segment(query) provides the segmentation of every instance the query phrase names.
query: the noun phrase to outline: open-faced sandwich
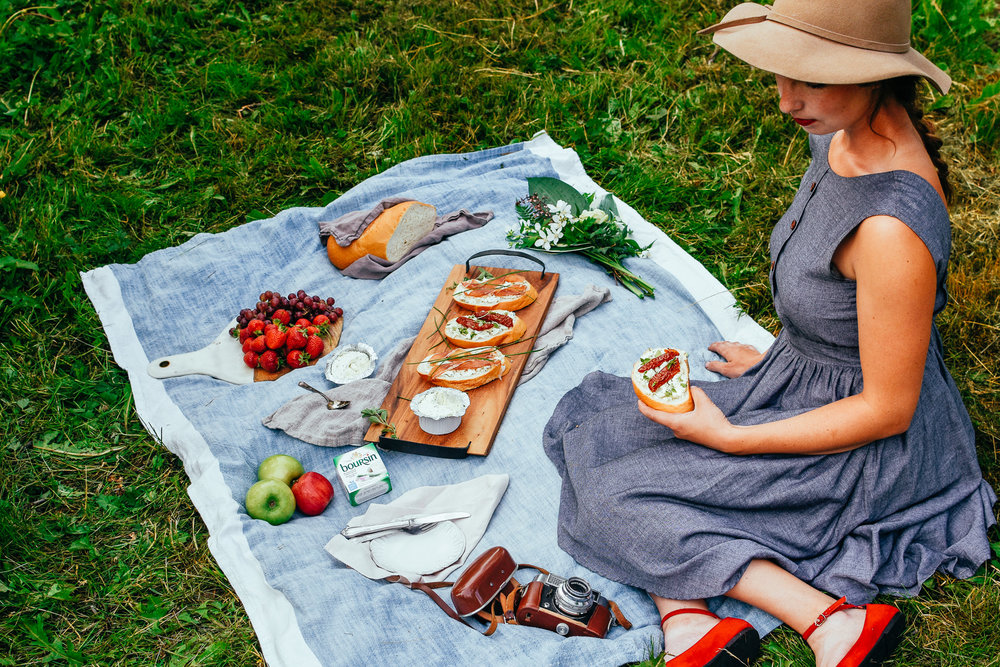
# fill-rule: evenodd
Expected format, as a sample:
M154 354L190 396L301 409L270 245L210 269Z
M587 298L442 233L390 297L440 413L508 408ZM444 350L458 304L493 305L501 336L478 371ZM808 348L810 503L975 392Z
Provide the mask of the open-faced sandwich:
M523 336L526 330L526 323L512 311L502 310L489 310L478 313L469 313L451 318L446 322L443 332L446 339L452 344L458 347L467 348L486 346L495 346L518 340Z
M417 367L417 372L432 384L467 391L502 377L512 367L509 359L497 348L488 346L469 349L450 350L431 354L424 358Z
M453 296L456 303L465 309L477 312L496 310L516 311L533 303L538 297L537 291L526 278L513 272L502 276L479 278L472 278L461 281L455 288Z
M655 409L667 412L686 412L692 410L694 406L693 399L690 393L688 357L685 352L669 348L649 348L641 355L639 360L634 364L631 376L633 387L640 400L647 405Z

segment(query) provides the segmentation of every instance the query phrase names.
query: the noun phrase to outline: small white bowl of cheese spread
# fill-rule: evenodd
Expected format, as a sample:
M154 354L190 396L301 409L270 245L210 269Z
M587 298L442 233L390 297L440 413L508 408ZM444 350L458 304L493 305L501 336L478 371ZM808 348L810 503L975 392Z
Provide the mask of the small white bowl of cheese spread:
M455 431L460 425L463 417L470 404L469 396L461 390L445 387L433 387L411 398L410 408L414 414L418 416L420 428L431 435L443 435Z
M377 356L373 348L363 342L349 345L340 346L334 350L326 366L325 377L333 383L342 385L370 376L374 371L376 364Z

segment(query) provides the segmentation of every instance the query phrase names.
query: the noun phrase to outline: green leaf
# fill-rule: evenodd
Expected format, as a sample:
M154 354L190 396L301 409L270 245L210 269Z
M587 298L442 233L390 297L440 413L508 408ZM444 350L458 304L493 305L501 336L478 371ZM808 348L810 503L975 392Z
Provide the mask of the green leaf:
M9 256L0 257L0 270L23 269L27 269L33 271L39 270L39 266L33 262Z
M1000 94L1000 82L995 82L984 86L984 87L980 95L969 103L971 105L977 105L983 103L992 98Z
M620 217L613 195L608 193L600 201L597 208L603 211L612 217L616 218Z
M589 205L587 198L570 185L558 179L547 177L533 177L527 179L529 188L529 194L537 196L547 203L555 205L558 201L563 201L570 205L572 215L577 216L583 211L588 209Z

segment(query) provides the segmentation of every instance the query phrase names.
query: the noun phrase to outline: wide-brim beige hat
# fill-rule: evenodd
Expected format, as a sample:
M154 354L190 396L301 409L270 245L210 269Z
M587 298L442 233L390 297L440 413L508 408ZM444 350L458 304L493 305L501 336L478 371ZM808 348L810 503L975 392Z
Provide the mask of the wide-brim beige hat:
M830 84L859 84L910 75L924 76L940 93L946 93L952 81L947 74L910 46L910 0L775 0L773 7L745 2L730 10L721 22L702 30L698 34L713 33L714 42L735 56L757 68L801 81Z

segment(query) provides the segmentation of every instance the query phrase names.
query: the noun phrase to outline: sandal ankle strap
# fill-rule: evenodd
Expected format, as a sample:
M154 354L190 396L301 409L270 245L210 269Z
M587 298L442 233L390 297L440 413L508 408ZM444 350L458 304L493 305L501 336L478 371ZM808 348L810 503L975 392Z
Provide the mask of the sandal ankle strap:
M857 609L862 607L846 603L846 597L841 597L832 605L822 612L808 628L801 635L804 640L807 640L815 630L819 628L834 612L850 609Z
M706 615L717 619L721 618L707 610L699 608L681 608L669 612L662 616L660 624L661 628L665 622L675 615L686 614L697 614Z

